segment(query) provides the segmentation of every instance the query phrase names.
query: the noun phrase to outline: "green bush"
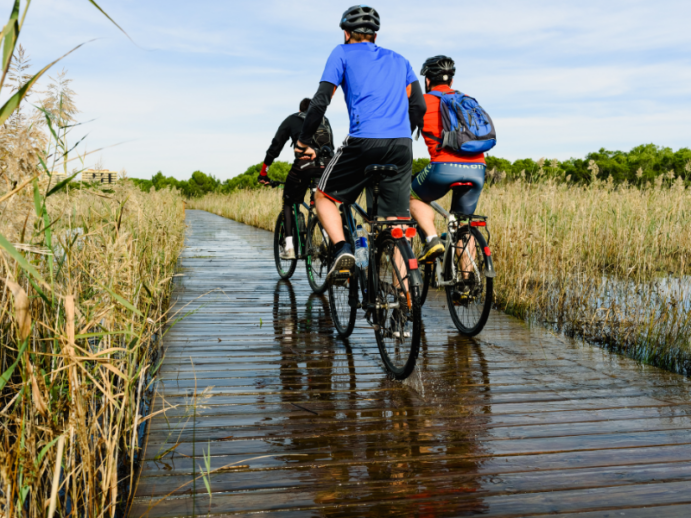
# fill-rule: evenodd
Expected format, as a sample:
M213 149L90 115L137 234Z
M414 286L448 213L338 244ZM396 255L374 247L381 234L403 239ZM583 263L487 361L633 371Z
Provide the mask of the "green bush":
M599 180L605 180L611 177L614 183L621 183L625 181L632 185L643 186L662 175L669 179L672 170L676 177L681 177L687 184L691 183L691 148L681 148L675 152L670 148L648 144L635 147L630 152L616 151L609 151L603 148L596 152L590 153L583 159L574 158L561 162L555 159L541 159L537 161L528 158L511 161L491 155L486 156L487 169L493 173L489 177L495 180L502 179L515 180L520 178L533 182L554 178L575 183L591 183L594 174ZM252 165L243 173L222 182L211 175L207 175L200 171L195 171L189 180L178 180L172 177L166 177L160 171L149 180L141 179L130 179L141 189L148 192L152 189L158 190L168 187L178 189L186 198L199 197L212 192L228 194L236 191L257 189L261 187L256 179L262 167L261 163ZM278 161L273 163L268 172L270 178L284 182L291 168L291 163ZM413 160L413 175L418 174L431 161L427 158L418 158Z

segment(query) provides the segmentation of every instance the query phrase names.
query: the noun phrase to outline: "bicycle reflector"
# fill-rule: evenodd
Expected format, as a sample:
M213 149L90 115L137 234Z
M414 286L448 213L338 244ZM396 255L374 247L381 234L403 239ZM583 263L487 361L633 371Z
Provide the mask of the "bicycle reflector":
M417 270L418 268L418 263L417 259L413 258L408 260L410 270Z
M491 256L491 251L489 247L487 246L485 246L484 249L484 251L487 256Z
M410 227L406 229L405 234L406 238L410 239L416 236L417 232L416 228Z
M486 222L484 221L471 221L470 226L475 227L486 227Z
M403 230L399 228L394 228L393 230L392 228L391 234L394 239L399 239L403 237Z

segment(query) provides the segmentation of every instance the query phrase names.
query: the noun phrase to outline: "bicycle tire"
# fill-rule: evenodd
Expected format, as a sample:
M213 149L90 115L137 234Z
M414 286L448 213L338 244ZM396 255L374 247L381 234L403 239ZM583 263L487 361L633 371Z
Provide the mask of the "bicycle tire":
M421 272L423 279L423 285L421 291L421 305L424 305L428 294L429 288L435 274L435 262L429 263L421 263L420 266ZM424 232L419 228L416 236L411 241L411 247L416 258L420 256L426 240L424 236Z
M426 300L431 282L435 274L435 263L425 263L422 271L423 285L421 291L420 300L420 304L423 306Z
M473 283L469 285L467 280L463 280L464 272L458 268L458 257L450 257L458 248L454 245L469 232L461 230L452 242L445 253L445 264L444 279L447 283L452 280L457 281L452 285L446 285L447 303L452 320L458 331L465 336L474 336L481 332L487 322L493 301L493 279L483 275L487 264L486 243L483 235L477 230L471 227L470 231L476 242L476 270L472 272L468 271L468 276L472 275ZM457 272L454 279L454 270Z
M352 293L357 299L358 283L358 275L355 273L346 280L344 284L336 284L332 282L328 282L328 289L331 317L335 327L339 336L343 338L350 336L354 329L357 311L357 305L351 305L350 301Z
M372 271L376 303L379 307L373 310L375 336L382 360L388 373L395 379L402 380L410 376L414 369L419 351L421 330L421 295L419 286L405 288L404 279L410 278L407 271L401 271L395 263L395 250L410 245L404 240L394 240L389 230L381 233L376 241L375 264ZM407 268L405 261L400 261L400 268ZM393 309L385 307L393 303L399 306ZM402 310L400 304L405 304Z
M297 264L297 259L288 260L280 258L280 248L285 241L285 228L283 211L277 217L274 233L274 256L277 272L281 278L287 280L294 274Z
M343 338L351 335L353 331L357 312L357 304L353 305L350 304L351 299L358 300L358 288L359 270L356 268L348 279L343 283L327 282L332 320L339 336ZM347 227L343 226L346 243L352 243L351 235ZM333 258L333 250L332 245L329 247L331 260ZM328 268L331 269L331 261Z
M316 294L323 294L327 288L327 276L331 259L329 243L321 224L316 216L311 215L308 225L306 244L306 253L305 262L308 281L312 290Z

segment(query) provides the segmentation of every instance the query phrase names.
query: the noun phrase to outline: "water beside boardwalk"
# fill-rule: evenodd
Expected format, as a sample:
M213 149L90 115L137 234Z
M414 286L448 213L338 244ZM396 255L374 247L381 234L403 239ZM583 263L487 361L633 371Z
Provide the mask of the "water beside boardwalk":
M166 350L152 411L169 410L151 419L143 468L131 516L241 515L260 511L281 516L535 516L560 512L588 516L687 516L691 514L691 386L685 378L535 329L502 314L493 312L486 330L473 340L460 337L450 321L443 296L432 293L423 311L424 331L417 372L405 384L386 380L372 333L361 318L350 341L339 340L333 331L326 298L311 294L301 262L292 282L278 281L273 264L271 234L202 211L188 211L188 247L182 256L183 273L174 296L175 309L190 313L164 337ZM210 475L211 499L201 473L207 466L218 471Z

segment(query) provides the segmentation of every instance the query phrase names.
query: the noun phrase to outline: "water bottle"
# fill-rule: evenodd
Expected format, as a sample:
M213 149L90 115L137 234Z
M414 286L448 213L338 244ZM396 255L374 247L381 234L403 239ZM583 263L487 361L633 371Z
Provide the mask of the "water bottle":
M367 238L365 234L364 230L361 225L357 225L357 237L355 241L355 260L358 267L363 269L368 267L369 260L368 251Z

